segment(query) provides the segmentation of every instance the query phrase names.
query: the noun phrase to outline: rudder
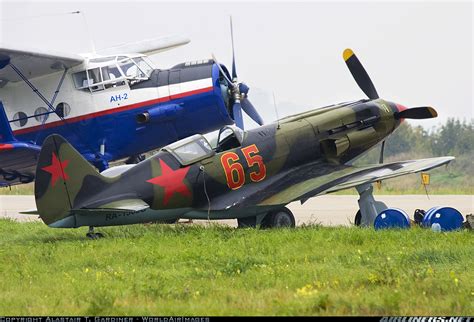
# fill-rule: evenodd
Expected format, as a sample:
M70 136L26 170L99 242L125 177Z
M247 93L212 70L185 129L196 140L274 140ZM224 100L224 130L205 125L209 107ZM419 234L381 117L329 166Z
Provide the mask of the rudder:
M40 218L48 225L49 225L70 215L71 208L74 210L76 198L83 187L84 179L89 176L93 176L103 178L91 164L60 135L54 134L47 137L43 144L39 157L36 170L35 193L35 200Z

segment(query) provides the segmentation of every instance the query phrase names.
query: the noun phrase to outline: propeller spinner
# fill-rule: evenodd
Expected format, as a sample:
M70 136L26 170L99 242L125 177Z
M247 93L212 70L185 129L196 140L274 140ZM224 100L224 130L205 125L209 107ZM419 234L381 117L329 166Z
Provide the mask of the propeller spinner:
M231 87L231 94L233 99L233 103L232 110L235 124L242 129L244 128L243 121L242 110L253 120L260 125L263 125L264 123L262 118L248 98L249 87L243 82L239 82L236 69L234 46L233 33L232 17L230 17L231 43L232 41L232 80L227 76L222 67L215 57L216 56L212 55L213 59L217 65L222 75L224 76Z

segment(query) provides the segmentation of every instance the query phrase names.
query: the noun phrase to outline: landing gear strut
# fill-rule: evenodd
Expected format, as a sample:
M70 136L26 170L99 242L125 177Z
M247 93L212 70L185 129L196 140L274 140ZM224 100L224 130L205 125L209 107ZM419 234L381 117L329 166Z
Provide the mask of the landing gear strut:
M368 227L372 227L374 223L375 219L379 213L388 208L383 202L376 201L373 196L373 186L370 184L364 184L359 186L355 186L361 198L358 201L360 208L355 217L354 224L357 226Z
M86 236L91 239L97 239L102 238L105 236L101 233L96 233L94 232L94 228L95 227L91 226L89 228L88 234L87 232Z

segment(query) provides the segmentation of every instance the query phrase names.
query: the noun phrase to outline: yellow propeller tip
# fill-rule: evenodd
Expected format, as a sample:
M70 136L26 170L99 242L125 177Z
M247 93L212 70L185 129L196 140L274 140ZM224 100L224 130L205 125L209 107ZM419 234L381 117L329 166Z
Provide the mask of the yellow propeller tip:
M428 108L433 118L436 118L438 115L437 111L432 107L430 107Z
M343 55L344 60L346 61L353 55L354 55L353 51L350 49L348 48L344 50Z

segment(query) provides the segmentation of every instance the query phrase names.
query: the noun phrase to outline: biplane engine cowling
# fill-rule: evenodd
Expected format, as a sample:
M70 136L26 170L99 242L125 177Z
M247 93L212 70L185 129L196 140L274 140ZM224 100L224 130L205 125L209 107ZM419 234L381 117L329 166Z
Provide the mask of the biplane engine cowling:
M183 110L183 106L178 104L170 104L163 106L157 106L137 115L136 118L137 123L144 124L150 122L163 122L170 121L180 116Z

